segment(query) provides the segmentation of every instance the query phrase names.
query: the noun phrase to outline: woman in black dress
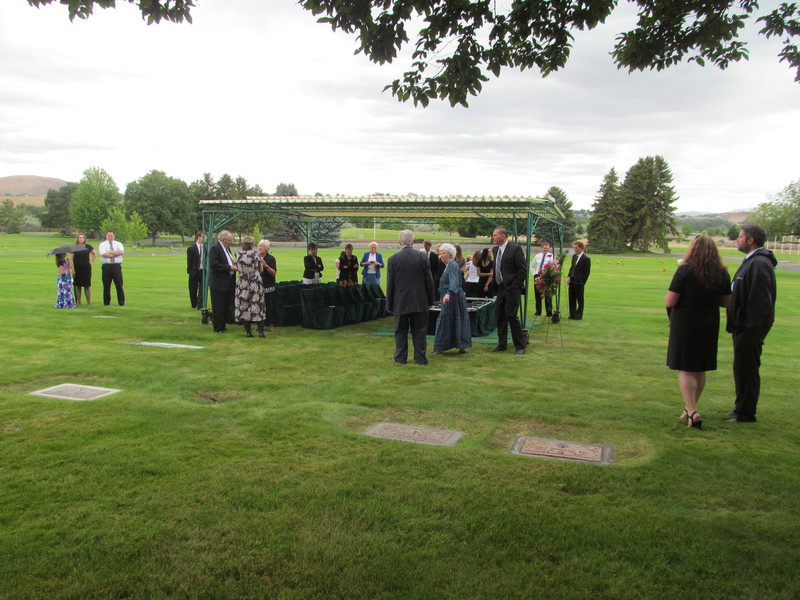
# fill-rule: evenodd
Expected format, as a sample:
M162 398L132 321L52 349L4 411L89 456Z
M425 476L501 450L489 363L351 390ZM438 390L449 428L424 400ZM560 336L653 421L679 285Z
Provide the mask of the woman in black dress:
M495 295L493 290L494 278L494 263L492 259L491 253L488 248L484 248L481 253L481 256L478 265L479 285L482 297L492 297Z
M697 410L697 404L706 382L706 371L716 370L720 314L720 307L729 307L731 295L730 276L713 239L706 235L700 235L691 243L672 280L665 301L670 317L670 331L667 361L667 367L679 371L679 386L684 399L685 410L681 417L688 420L688 427L701 428L702 420Z
M274 328L276 323L277 307L275 290L277 269L275 257L270 254L270 243L268 239L263 239L258 242L258 253L261 260L262 269L261 273L262 283L264 293L265 313L265 322L269 332L275 332Z
M86 238L84 234L78 234L75 241L75 245L84 245L89 252L75 252L73 260L74 274L73 283L75 294L75 301L77 305L81 305L82 289L85 290L86 304L90 306L90 293L92 273L92 265L97 255L96 250L90 245L86 243Z
M352 254L353 250L352 244L348 243L338 259L339 270L338 281L338 286L354 286L358 284L358 272L359 266L358 259Z

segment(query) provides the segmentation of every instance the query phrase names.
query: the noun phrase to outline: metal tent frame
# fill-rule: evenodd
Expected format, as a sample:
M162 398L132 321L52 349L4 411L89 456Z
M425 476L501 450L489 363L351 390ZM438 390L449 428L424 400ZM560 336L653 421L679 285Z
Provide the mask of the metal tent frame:
M233 200L201 200L204 243L204 264L200 301L203 309L207 309L209 258L214 235L230 222L242 215L272 213L292 215L298 220L305 234L307 243L315 240L314 227L319 219L327 217L399 217L407 222L426 223L442 218L474 218L484 220L494 228L502 221L512 223L509 233L515 242L524 235L524 246L527 265L531 263L531 247L534 236L546 240L563 252L563 214L552 198L476 196L338 196L264 196ZM527 314L527 302L522 302L520 319L525 327ZM525 290L529 289L530 271L526 273ZM560 292L556 297L556 310L560 310Z

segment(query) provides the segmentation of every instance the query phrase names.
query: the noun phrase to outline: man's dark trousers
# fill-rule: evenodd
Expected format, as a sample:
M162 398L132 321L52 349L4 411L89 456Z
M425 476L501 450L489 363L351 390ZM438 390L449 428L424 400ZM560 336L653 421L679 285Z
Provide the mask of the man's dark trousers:
M214 331L222 331L226 329L227 323L234 323L235 285L235 276L231 276L227 290L211 289L210 292L212 307L212 319Z
M410 329L412 337L412 341L414 348L414 361L421 364L427 363L426 354L427 344L428 312L421 312L419 313L411 313L394 316L395 324L395 334L396 348L394 358L395 362L406 362L408 353L408 334Z
M755 418L757 404L760 392L760 376L759 371L764 340L771 329L771 325L766 327L750 327L732 333L734 354L733 359L733 369L736 397L734 412L738 418L747 419Z
M110 305L111 299L111 283L113 282L115 286L119 306L125 305L125 298L123 286L122 265L118 263L112 264L102 264L102 271L103 295L103 301L106 306Z
M497 319L498 348L507 348L507 336L508 328L510 325L513 343L516 350L521 350L525 349L525 344L521 324L517 314L520 306L521 296L521 289L517 287L508 289L500 285L498 288L495 304Z
M199 288L201 283L202 277L202 270L197 270L197 271L189 275L189 280L188 284L189 288L189 295L191 304L193 308L199 308L198 304Z

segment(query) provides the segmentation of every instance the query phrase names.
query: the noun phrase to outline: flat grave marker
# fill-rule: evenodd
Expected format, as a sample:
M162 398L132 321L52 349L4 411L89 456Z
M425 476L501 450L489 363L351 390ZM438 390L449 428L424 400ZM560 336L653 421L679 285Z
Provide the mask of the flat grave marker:
M61 384L59 385L28 393L31 395L59 399L78 401L89 401L104 397L122 391L118 389L107 388L74 384Z
M388 423L379 423L363 433L370 436L431 445L448 446L453 446L464 434L464 432L458 431L405 425Z
M134 345L138 345L155 347L168 348L198 349L202 349L205 347L199 346L178 344L155 342L133 341L127 343Z
M510 452L511 454L586 463L606 465L613 464L613 447L609 445L587 443L528 437L521 436L516 439Z

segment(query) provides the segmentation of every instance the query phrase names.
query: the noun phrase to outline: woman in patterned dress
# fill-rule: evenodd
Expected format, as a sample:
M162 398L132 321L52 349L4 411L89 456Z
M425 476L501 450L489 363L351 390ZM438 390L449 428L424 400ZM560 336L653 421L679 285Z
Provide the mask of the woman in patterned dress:
M71 309L75 308L75 304L73 294L71 273L72 263L66 254L56 254L55 261L58 268L57 285L57 301L53 308L62 309Z
M466 299L462 286L463 279L460 268L455 259L457 252L453 244L445 243L440 246L439 255L445 267L439 282L439 293L441 300L441 310L436 325L434 344L434 354L440 354L452 348L457 348L460 354L466 354L466 349L472 347L470 321L466 303Z
M238 275L236 283L235 304L235 320L242 323L248 338L253 337L251 326L252 322L256 322L259 337L265 337L263 328L265 316L264 295L261 274L262 269L261 258L257 251L253 249L254 238L246 235L242 240L242 245L237 258L236 264L238 271Z

